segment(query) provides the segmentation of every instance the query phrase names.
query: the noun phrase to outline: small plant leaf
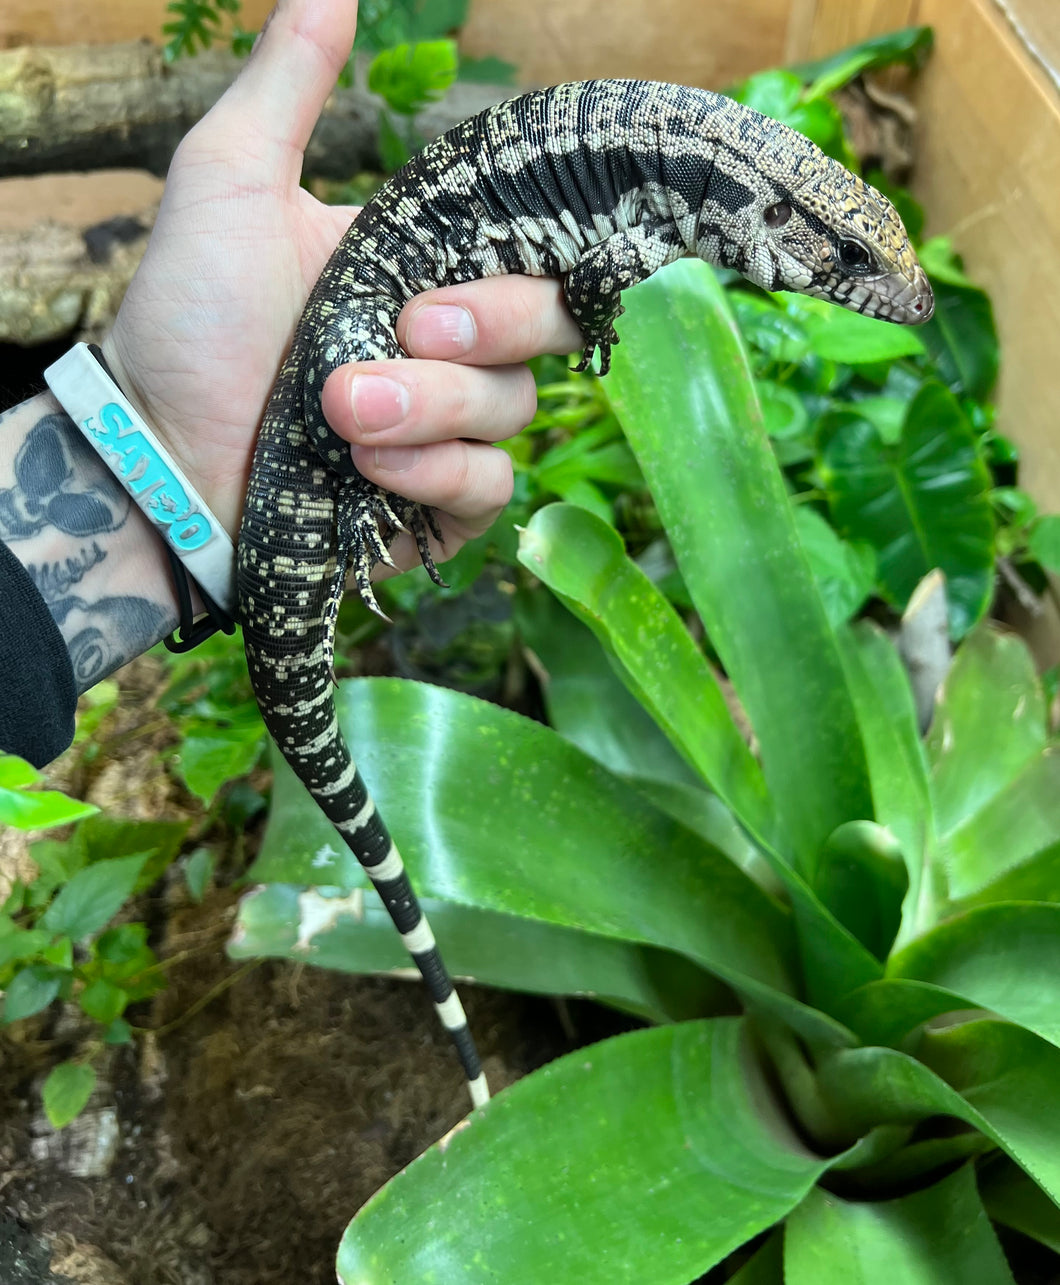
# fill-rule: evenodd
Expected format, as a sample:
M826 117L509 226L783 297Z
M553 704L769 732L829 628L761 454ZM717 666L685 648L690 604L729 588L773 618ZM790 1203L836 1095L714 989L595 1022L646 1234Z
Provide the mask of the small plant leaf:
M96 1085L96 1072L89 1064L67 1061L54 1066L46 1078L42 1090L43 1104L49 1121L54 1128L62 1128L76 1118L85 1107Z
M47 1007L58 995L62 982L61 974L55 968L42 964L32 964L16 972L4 991L3 1022L7 1024L33 1015Z
M140 873L151 854L141 853L98 863L81 870L60 890L40 921L42 927L52 932L68 934L75 942L100 932L132 893Z

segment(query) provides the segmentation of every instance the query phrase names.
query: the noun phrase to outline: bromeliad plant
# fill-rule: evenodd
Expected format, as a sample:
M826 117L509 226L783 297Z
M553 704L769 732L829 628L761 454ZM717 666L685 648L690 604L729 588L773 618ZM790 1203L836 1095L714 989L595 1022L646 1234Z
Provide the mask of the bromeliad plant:
M383 678L343 683L339 703L455 973L496 985L597 996L652 1023L559 1060L514 1085L387 1185L350 1223L338 1255L341 1282L631 1281L684 1285L713 1268L741 1285L964 1281L1009 1285L1014 1279L992 1222L1060 1251L1060 769L1035 671L1021 642L979 625L962 645L922 742L906 677L890 639L871 625L832 624L809 565L782 476L768 443L749 362L723 291L703 264L678 263L632 292L607 390L657 504L691 601L753 730L757 753L749 750L711 665L665 597L626 555L617 533L591 511L562 503L540 510L522 536L520 559L574 615L529 598L522 615L547 671L554 730L451 691ZM400 949L353 864L294 780L278 763L273 813L240 919L238 955L276 954L352 970L403 968Z

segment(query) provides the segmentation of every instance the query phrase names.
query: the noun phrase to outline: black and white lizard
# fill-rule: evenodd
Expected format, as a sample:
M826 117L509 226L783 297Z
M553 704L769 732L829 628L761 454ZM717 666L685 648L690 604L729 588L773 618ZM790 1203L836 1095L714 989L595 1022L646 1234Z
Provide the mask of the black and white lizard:
M331 432L321 412L321 391L328 375L343 362L402 357L394 326L404 302L428 288L506 273L561 277L566 302L585 339L578 370L587 368L595 351L606 374L621 292L682 255L735 269L765 289L802 291L872 316L915 325L931 317L933 296L895 209L885 198L793 130L715 93L657 82L605 80L565 84L521 96L484 111L433 141L380 189L345 234L310 296L266 411L250 477L238 549L239 608L253 687L267 725L280 750L367 871L424 979L463 1064L475 1106L488 1100L488 1089L463 1011L400 856L353 762L336 720L332 668L333 627L349 571L367 603L377 610L369 576L376 562L389 562L388 543L400 529L414 533L426 569L439 580L427 538L438 530L429 510L367 482L353 466L348 445Z

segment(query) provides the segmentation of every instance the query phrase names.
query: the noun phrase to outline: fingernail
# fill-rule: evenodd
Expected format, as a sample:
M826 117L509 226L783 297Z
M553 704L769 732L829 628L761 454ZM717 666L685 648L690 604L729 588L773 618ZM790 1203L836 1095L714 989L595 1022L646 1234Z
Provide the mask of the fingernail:
M410 470L419 462L423 451L418 447L405 447L395 446L376 448L373 453L374 462L376 467L385 471L398 473Z
M407 340L410 348L419 356L445 358L467 353L473 348L476 335L474 319L466 309L455 305L427 304L417 310L410 319Z
M405 418L409 409L409 392L403 384L381 375L356 375L352 380L351 401L355 418L360 428L367 433L380 431L395 426Z

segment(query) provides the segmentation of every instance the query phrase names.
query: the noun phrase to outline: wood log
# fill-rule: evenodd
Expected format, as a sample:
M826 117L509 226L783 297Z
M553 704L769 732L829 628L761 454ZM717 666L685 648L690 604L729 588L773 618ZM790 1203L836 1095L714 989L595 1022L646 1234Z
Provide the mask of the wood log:
M23 47L0 52L0 178L54 172L134 167L164 176L177 144L231 83L242 63L227 51L214 50L168 65L157 47L145 41L105 46ZM354 87L333 92L307 149L304 176L347 179L366 169L379 168L378 129L381 100L363 88L366 77L361 63ZM429 139L475 112L510 95L513 90L493 85L457 82L444 97L414 119L419 135Z

